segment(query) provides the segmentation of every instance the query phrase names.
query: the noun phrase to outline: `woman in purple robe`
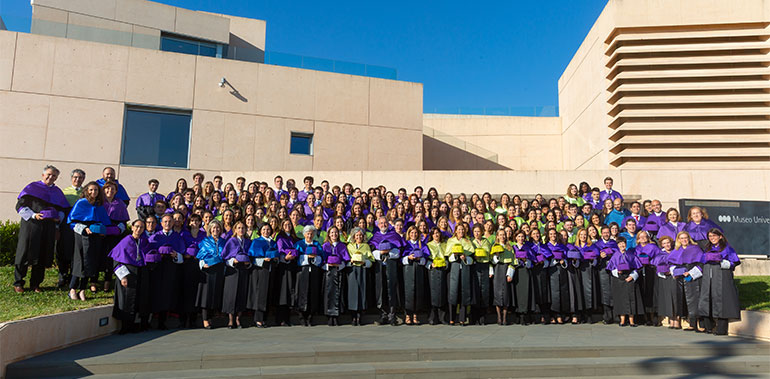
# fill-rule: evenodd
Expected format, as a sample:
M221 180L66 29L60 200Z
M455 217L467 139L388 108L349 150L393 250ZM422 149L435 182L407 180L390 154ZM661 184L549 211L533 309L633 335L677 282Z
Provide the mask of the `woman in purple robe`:
M675 244L674 239L668 236L664 236L659 239L660 249L657 255L653 258L652 263L655 267L657 280L655 286L655 311L659 318L668 317L669 329L680 328L680 321L677 317L674 311L675 308L673 295L673 289L675 285L674 279L669 270L670 264L668 260L669 255L674 249Z
M710 244L708 238L708 231L712 229L716 229L722 232L722 228L708 218L708 214L705 209L697 206L691 207L688 212L688 221L683 230L688 232L693 241L704 251L710 248Z
M295 262L297 255L296 249L294 247L297 240L292 221L288 219L281 220L281 229L276 238L276 243L278 251L278 261L275 267L275 271L272 276L273 282L271 293L276 306L275 321L277 325L284 326L291 326L290 317L290 308L293 303L295 276L296 267Z
M514 232L512 246L514 255L518 262L515 268L515 273L513 277L514 292L514 296L516 300L515 309L520 325L529 325L532 321L532 314L537 311L537 307L534 290L532 283L533 279L531 270L536 260L536 257L530 246L526 241L526 233L521 230Z
M417 311L423 308L427 303L427 296L428 292L425 287L427 280L427 272L425 267L431 254L423 240L420 239L420 234L415 226L410 226L406 233L406 243L402 254L401 261L403 269L404 289L405 324L410 325L419 325L420 323L417 317ZM398 206L402 206L400 202Z
M666 213L666 221L661 224L656 236L657 239L667 236L674 240L675 240L678 233L684 230L685 225L682 221L679 213L677 209L673 208L669 208Z
M613 309L615 313L619 318L621 328L627 326L636 327L635 316L643 312L643 307L640 290L636 282L640 275L638 271L643 266L632 249L627 249L625 238L619 236L617 241L618 252L613 255L608 264L607 268L611 271L613 278L612 286L613 302Z
M141 322L141 328L146 329L148 325L149 313L149 277L145 268L145 262L144 258L150 247L148 239L144 233L145 227L145 222L139 219L133 222L131 226L132 233L126 236L110 251L109 256L114 263L114 271L117 278L114 297L113 317L121 321L120 335L140 330L135 323L137 314Z
M551 310L555 316L558 324L564 324L564 317L569 315L570 311L570 290L567 269L567 247L561 243L561 235L553 228L549 228L547 232L548 241L545 246L552 252L552 260L548 270L550 280L549 284L551 300Z
M335 225L328 229L325 242L322 247L323 248L325 276L324 295L325 313L328 318L328 322L329 326L338 326L338 318L344 309L343 304L343 276L342 271L345 267L345 262L350 260L346 244L340 240L340 231Z
M297 254L297 263L299 270L296 276L296 284L295 305L297 309L301 314L300 321L303 326L312 326L312 316L320 311L322 302L321 294L322 278L321 266L323 262L323 250L321 245L314 238L317 231L314 225L308 225L303 228L303 238L295 243L294 248Z
M736 266L741 263L737 253L728 243L721 230L713 228L708 233L709 246L704 255L704 273L701 285L698 306L698 316L703 318L704 325L707 332L712 332L717 335L726 335L728 330L728 319L740 319L740 307L737 288L734 281L733 272Z
M222 309L222 313L227 313L229 318L228 327L231 329L241 328L241 322L240 317L242 312L246 310L248 293L249 273L251 266L251 260L248 254L251 244L251 240L245 235L246 231L245 223L237 220L232 229L235 235L228 239L222 252L222 258L226 264L225 269Z
M534 266L532 270L533 279L532 283L534 288L535 296L535 302L539 310L540 316L540 322L543 324L550 324L553 320L550 309L551 305L550 288L550 279L547 268L548 269L552 260L552 254L541 238L541 231L537 228L533 228L530 232L530 247L535 257Z
M104 206L112 224L106 226L106 233L103 244L104 252L100 265L100 271L104 273L104 280L103 287L105 292L112 288L112 263L109 257L109 253L122 239L126 232L126 224L130 219L125 202L117 198L118 186L116 182L112 181L106 181L102 188L104 196Z
M600 256L600 250L589 238L587 229L582 228L577 231L575 247L580 253L581 257L578 269L580 273L583 301L584 299L584 309L580 318L582 322L592 323L592 316L594 312L599 310L601 303L600 287L598 273L594 268L597 263Z
M102 188L95 182L90 182L84 188L81 199L76 202L68 217L67 221L75 233L75 250L73 258L73 275L70 285L70 298L85 301L85 295L84 291L90 278L92 292L96 292L95 280L98 275L104 237L106 233L106 227L111 221L103 205L103 199Z
M677 317L687 317L690 325L686 330L691 331L696 330L698 317L697 313L699 301L701 280L704 257L703 251L700 248L691 238L688 232L684 231L677 234L675 250L669 254L668 261L670 265L669 271L676 281L676 285L672 287L674 302L674 312Z

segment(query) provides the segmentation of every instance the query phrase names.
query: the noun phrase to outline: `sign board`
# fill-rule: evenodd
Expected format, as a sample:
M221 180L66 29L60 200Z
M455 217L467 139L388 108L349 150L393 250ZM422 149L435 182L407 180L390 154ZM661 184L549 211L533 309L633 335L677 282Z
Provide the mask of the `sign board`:
M722 228L731 246L740 254L758 254L765 255L770 254L770 202L762 201L709 200L697 199L679 199L679 209L684 222L690 207L697 206L706 209L710 220L714 222Z

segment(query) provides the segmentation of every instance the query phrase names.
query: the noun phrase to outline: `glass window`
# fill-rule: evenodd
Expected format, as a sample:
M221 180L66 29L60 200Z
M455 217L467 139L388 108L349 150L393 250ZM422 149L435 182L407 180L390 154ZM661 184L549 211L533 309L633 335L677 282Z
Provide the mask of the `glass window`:
M162 33L160 50L187 54L214 57L218 57L218 44L175 35L163 34Z
M126 107L122 146L121 164L147 166L187 168L188 163L191 117L191 112L158 109L139 107Z
M296 133L292 132L291 134L290 149L290 153L293 154L312 155L312 139L313 135L311 134Z

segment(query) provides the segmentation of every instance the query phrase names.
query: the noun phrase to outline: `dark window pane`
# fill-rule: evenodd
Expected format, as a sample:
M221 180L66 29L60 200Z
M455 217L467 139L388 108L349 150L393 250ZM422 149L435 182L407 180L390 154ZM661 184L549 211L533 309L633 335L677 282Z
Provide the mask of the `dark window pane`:
M291 154L299 154L310 155L312 147L312 135L296 134L291 134L290 151Z
M165 113L140 109L126 109L122 150L121 164L187 168L188 155L189 153L189 139L191 115L183 113Z
M201 43L200 46L199 55L203 56L216 57L216 50L217 52L216 46Z
M181 53L194 55L198 55L198 44L193 42L180 40L180 39L165 37L161 37L161 50L165 51Z

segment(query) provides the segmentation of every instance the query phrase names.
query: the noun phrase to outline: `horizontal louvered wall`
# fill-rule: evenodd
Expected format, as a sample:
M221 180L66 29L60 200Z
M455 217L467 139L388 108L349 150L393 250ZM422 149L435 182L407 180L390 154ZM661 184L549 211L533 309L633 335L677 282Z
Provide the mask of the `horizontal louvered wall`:
M741 24L615 29L606 41L607 86L610 121L610 163L615 167L638 168L666 166L680 168L721 167L770 168L770 23L748 23Z

